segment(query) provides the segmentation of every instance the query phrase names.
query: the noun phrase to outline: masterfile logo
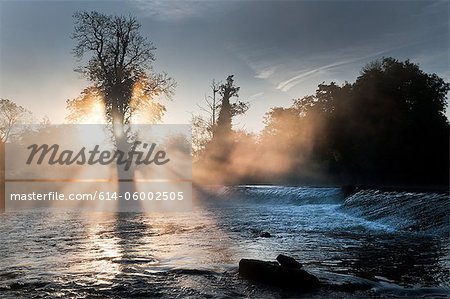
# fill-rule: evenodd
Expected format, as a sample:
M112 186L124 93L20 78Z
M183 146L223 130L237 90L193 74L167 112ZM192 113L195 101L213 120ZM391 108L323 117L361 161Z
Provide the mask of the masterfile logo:
M103 211L176 211L191 209L192 192L192 164L190 128L188 125L139 125L127 126L122 135L115 135L110 125L52 125L19 126L14 129L20 133L16 139L6 145L6 209L50 207Z
M126 152L121 150L107 151L109 150L101 151L99 149L100 145L95 145L93 149L87 151L86 147L82 147L77 153L72 150L62 150L61 152L58 144L49 145L47 144L43 144L39 146L36 144L32 144L26 148L30 150L30 154L26 162L28 165L32 163L36 156L36 164L42 164L45 159L47 163L51 165L57 164L62 165L69 165L73 164L82 165L86 164L91 165L99 164L104 165L115 163L119 165L124 165L124 170L129 170L133 162L137 165L149 165L153 163L155 165L163 165L170 161L170 159L166 157L166 152L163 150L159 150L154 154L156 146L156 143L149 144L138 141L135 141L131 147L130 151ZM141 143L143 148L146 152L135 149ZM133 156L137 158L133 161Z

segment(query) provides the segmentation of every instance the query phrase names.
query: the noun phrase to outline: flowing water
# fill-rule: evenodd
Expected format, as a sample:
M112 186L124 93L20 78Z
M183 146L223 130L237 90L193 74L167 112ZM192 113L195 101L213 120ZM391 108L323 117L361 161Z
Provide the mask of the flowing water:
M0 298L41 298L50 297L73 298L185 298L279 298L283 297L322 298L380 298L400 297L447 298L450 293L449 199L447 194L440 194L362 191L344 200L339 188L320 188L239 186L209 188L199 193L192 212L176 213L82 213L73 211L67 212L48 210L8 211L0 215ZM243 279L238 274L238 263L241 258L272 260L281 252L302 261L305 269L318 276L324 285L319 290L304 294L279 289ZM259 237L262 230L271 233L271 238Z

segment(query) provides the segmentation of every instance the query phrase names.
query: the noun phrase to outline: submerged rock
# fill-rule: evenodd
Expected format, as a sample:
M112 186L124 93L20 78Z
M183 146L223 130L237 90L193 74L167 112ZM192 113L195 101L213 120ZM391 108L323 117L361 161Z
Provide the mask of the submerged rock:
M293 268L299 269L302 268L302 264L297 261L294 258L281 254L279 255L278 255L276 259L278 262L282 267Z
M241 259L239 263L239 273L245 278L276 286L301 290L310 290L318 287L320 283L317 277L299 268L288 267L280 265L276 262L265 261L250 259Z
M271 234L270 233L266 231L262 231L259 236L262 237L267 238L271 237Z

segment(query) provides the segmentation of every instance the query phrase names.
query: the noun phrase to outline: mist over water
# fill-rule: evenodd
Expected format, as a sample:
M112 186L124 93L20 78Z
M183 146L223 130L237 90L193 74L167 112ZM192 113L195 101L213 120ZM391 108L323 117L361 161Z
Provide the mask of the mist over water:
M397 222L386 216L399 207L399 203L408 201L413 205L419 201L432 200L434 208L442 210L448 205L448 195L373 191L357 194L345 199L338 188L310 188L271 186L250 186L222 187L208 187L199 192L193 212L165 213L88 213L53 211L49 209L10 211L0 214L0 290L2 298L31 297L97 298L112 297L179 297L206 298L241 297L299 297L297 293L277 289L242 279L236 271L240 258L272 260L281 253L293 256L324 282L324 288L301 296L307 298L345 298L406 296L411 298L432 296L445 298L449 294L450 260L449 231L436 229L440 224L432 225L433 214L416 208L416 216L429 226L417 226L408 206L396 214ZM332 287L341 284L366 285L368 289L354 292L331 291ZM259 237L262 231L270 232L271 238ZM373 211L370 215L363 213L367 206ZM368 202L379 203L369 207Z

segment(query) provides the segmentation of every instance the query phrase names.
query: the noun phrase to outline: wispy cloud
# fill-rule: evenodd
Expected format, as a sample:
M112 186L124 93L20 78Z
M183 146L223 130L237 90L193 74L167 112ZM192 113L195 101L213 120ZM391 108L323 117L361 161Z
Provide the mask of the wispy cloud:
M324 71L328 70L349 64L353 63L362 59L363 58L357 58L359 59L348 60L330 64L326 65L307 71L295 76L283 81L278 84L276 88L279 90L285 91L285 92L289 90L293 87L302 82L302 80L322 71Z
M271 77L274 73L275 71L275 67L270 67L272 68L269 68L262 70L255 75L255 78L263 79L267 79Z
M216 0L202 1L174 0L135 0L131 1L143 14L165 20L178 20L186 18L200 16L205 14L209 10L216 8L220 5L221 1Z
M260 97L264 94L263 92L259 92L255 94L254 94L249 97L249 100L252 101Z
M356 58L343 59L337 62L332 63L313 68L307 71L305 71L286 80L281 81L277 86L276 89L286 92L287 91L299 84L304 80L318 73L328 71L357 63L362 61L366 61L389 53L395 50L402 48L408 47L422 42L415 41L411 43L406 43L395 46L375 52L368 54L352 55ZM354 51L355 52L368 53L362 48Z

